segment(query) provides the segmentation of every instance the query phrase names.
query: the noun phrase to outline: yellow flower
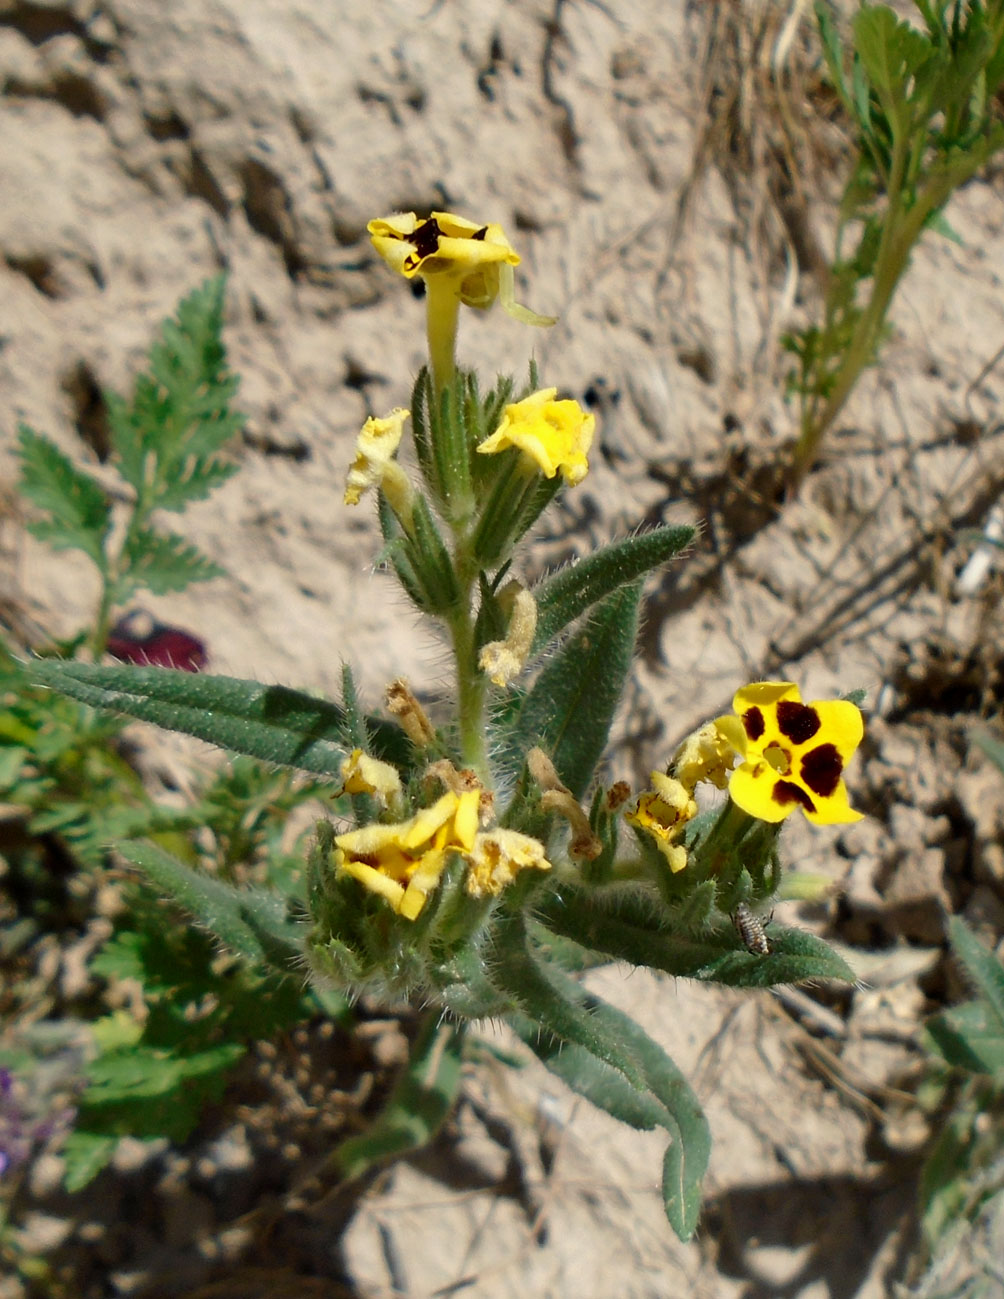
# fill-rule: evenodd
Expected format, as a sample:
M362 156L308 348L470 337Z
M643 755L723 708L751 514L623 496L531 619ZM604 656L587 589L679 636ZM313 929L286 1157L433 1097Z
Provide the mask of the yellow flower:
M736 716L719 717L714 724L743 760L731 776L729 789L732 800L751 816L770 822L779 822L798 806L812 823L823 825L858 821L863 815L850 807L842 774L863 736L863 718L857 706L843 699L802 703L797 686L789 682L763 682L750 685L737 692L732 703Z
M377 794L385 803L402 791L400 777L396 768L365 753L360 749L354 749L341 764L342 792L350 794Z
M374 486L381 487L402 523L408 528L411 522L413 490L403 470L394 458L401 441L404 423L411 415L406 408L395 408L387 418L370 417L366 421L357 439L356 457L347 475L344 503L348 505L358 504L363 492Z
M434 212L425 220L412 213L402 213L369 222L368 229L374 247L391 267L409 279L416 275L449 277L455 281L457 294L465 305L484 310L491 306L500 292L499 265L517 266L521 259L511 246L500 226L495 224L481 226L450 213Z
M708 781L720 789L726 789L731 769L736 759L735 750L713 721L709 722L687 737L678 748L669 767L670 773L678 779L686 789L692 792L699 782Z
M498 224L479 225L453 214L434 211L429 218L419 218L413 213L403 213L370 221L368 228L374 247L389 265L408 279L420 274L427 284L427 329L432 372L437 390L441 390L453 378L458 309L460 304L486 311L498 298L509 315L524 323L542 326L554 324L554 318L541 316L514 302L514 268L521 261Z
M466 884L467 892L473 896L497 895L512 881L520 869L530 868L551 870L551 863L546 859L544 846L536 839L515 831L498 828L477 835L471 852L466 855L468 870Z
M584 411L575 400L555 400L556 388L536 391L522 401L508 405L499 428L476 449L482 454L494 454L515 446L537 466L546 477L551 478L560 470L569 485L575 485L585 477L589 467L587 457L595 432L595 416Z
M674 842L687 822L697 814L697 805L691 794L680 781L661 772L655 771L650 773L653 789L640 795L635 810L626 814L626 821L645 831L654 838L656 845L665 857L673 874L681 871L687 865L687 855L684 846Z
M479 795L476 789L458 795L449 791L431 806L421 810L404 822L388 825L374 824L337 836L335 863L338 870L352 876L370 890L383 896L398 914L412 921L420 913L430 892L437 885L452 852L470 852L474 845L478 821Z

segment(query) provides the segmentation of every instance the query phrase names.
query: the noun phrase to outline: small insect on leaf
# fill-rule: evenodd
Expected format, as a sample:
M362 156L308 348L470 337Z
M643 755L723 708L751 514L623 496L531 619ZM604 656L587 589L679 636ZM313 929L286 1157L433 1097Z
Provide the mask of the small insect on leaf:
M749 952L761 955L769 955L771 951L770 941L765 932L765 923L769 923L770 917L765 922L754 914L747 903L740 902L732 916L733 923L744 945Z

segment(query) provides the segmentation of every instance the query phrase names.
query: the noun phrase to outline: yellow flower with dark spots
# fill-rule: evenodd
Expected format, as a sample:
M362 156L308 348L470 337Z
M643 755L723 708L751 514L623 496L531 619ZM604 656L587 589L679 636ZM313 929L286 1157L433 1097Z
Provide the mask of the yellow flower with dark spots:
M484 310L491 306L500 293L500 265L515 267L521 260L498 224L480 225L450 213L434 212L427 219L419 218L413 213L401 213L369 222L368 228L374 247L391 267L409 279L419 275L424 278L447 277L455 280L457 294L465 305Z
M820 825L855 822L863 815L851 807L843 777L845 767L864 736L861 709L845 699L802 703L797 685L789 682L760 682L745 687L737 692L732 703L735 715L716 719L715 726L743 760L730 777L729 790L732 800L749 815L768 822L780 822L798 806L811 822Z
M528 325L549 326L556 318L541 316L514 301L514 268L521 260L498 224L480 225L450 213L434 212L426 219L409 212L369 221L368 228L374 248L391 267L409 280L418 275L425 279L427 291L427 331L432 372L437 392L452 380L459 305L486 311L498 298L507 314Z
M495 454L512 447L519 449L527 460L549 478L553 478L559 469L568 485L577 485L588 472L588 456L595 430L595 415L584 411L575 400L555 400L556 388L536 391L521 401L507 405L500 427L476 448L480 454Z
M420 810L406 821L394 824L373 824L335 837L335 864L338 871L352 876L369 889L385 898L397 913L412 921L420 913L430 892L436 887L452 853L467 853L473 848L477 831L480 798L477 789L460 794L447 792L431 806Z

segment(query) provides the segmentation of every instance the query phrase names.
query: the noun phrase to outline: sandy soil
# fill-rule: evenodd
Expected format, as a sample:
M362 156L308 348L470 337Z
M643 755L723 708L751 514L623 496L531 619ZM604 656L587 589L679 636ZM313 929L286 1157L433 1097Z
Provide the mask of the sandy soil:
M551 332L531 335L500 312L463 322L463 362L522 372L532 346L545 378L596 409L601 431L593 472L554 516L536 555L542 568L645 522L702 521L699 546L651 588L637 674L609 766L615 775L643 776L693 724L723 709L737 685L759 676L798 679L807 698L866 688L872 716L852 792L869 819L842 832L790 832L787 860L834 880L829 901L783 914L845 944L863 986L794 998L717 992L617 970L596 976L605 994L637 1015L695 1081L716 1137L704 1227L685 1247L668 1232L658 1199L659 1143L586 1110L542 1071L472 1074L457 1120L433 1151L378 1178L351 1207L335 1197L282 1210L267 1239L241 1225L259 1190L238 1194L127 1160L102 1185L109 1205L73 1209L40 1178L34 1223L70 1222L52 1249L75 1249L90 1295L194 1293L221 1295L450 1295L655 1299L671 1295L863 1299L887 1294L909 1251L918 1155L926 1135L908 1101L920 1069L919 1021L945 995L944 916L957 910L994 942L1004 933L1001 779L969 747L973 724L1000 711L1001 573L963 593L957 578L1003 485L1004 189L999 172L969 184L949 210L961 244L926 238L896 302L883 367L866 376L799 499L782 501L775 466L794 431L778 338L819 302L814 248L827 245L847 145L819 81L807 4L409 0L309 4L296 0L0 0L0 477L13 479L14 428L23 420L94 465L105 421L101 388L124 389L156 326L184 292L221 268L229 272L227 342L249 419L236 478L185 517L191 536L232 576L146 607L206 638L214 671L336 692L342 659L351 659L370 701L399 673L435 690L445 659L371 565L379 537L372 515L340 506L343 478L362 419L403 402L424 347L422 312L373 254L364 230L370 216L441 207L502 224L521 251L520 299L561 319ZM88 618L93 594L85 567L18 535L16 577L36 619L61 634ZM767 74L779 35L788 30L785 82L797 129L785 135ZM146 1187L146 1215L106 1243L115 1205Z

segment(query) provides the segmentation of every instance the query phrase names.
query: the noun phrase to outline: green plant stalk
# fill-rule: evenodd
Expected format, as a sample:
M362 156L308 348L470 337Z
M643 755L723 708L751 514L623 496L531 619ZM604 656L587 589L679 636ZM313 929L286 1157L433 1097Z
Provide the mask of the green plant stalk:
M930 217L946 203L954 190L974 175L985 160L982 154L962 157L959 164L931 180L908 211L903 212L901 191L906 171L906 161L901 143L897 142L889 183L890 207L884 225L874 273L872 294L867 307L860 317L829 397L821 413L816 416L810 411L803 420L803 428L794 451L793 486L797 489L815 460L824 436L843 408L862 372L870 362L896 288L907 266L911 252Z
M111 557L106 554L106 562L101 571L102 589L91 638L91 653L95 662L99 662L105 652L111 631L112 616L119 599L123 574L123 557L127 553L130 542L145 522L152 510L147 501L147 492L143 489L133 504L125 535L115 555Z
M472 611L477 565L470 557L470 543L465 529L455 527L454 565L460 594L456 609L446 618L452 641L457 677L457 720L459 747L462 760L475 771L487 787L491 785L486 742L485 707L487 677L478 667L475 651L475 618Z
M458 699L458 726L460 751L463 762L474 770L483 781L488 777L487 749L485 741L484 712L486 677L477 667L474 657L474 624L468 611L465 609L449 620L457 669Z
M859 319L851 343L846 352L833 388L821 413L817 417L810 411L803 423L801 435L796 445L794 463L794 487L799 486L817 456L823 437L845 404L863 369L867 366L893 293L907 263L912 241L907 241L897 227L901 216L902 188L906 162L902 140L897 139L887 190L890 204L885 220L873 278L873 290L868 306ZM920 207L919 198L914 213Z

